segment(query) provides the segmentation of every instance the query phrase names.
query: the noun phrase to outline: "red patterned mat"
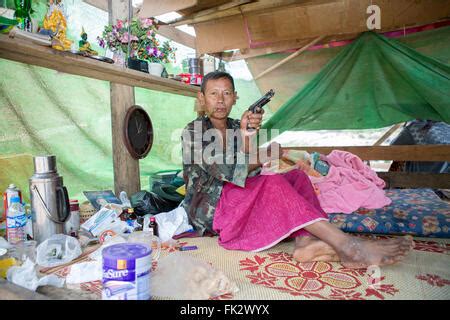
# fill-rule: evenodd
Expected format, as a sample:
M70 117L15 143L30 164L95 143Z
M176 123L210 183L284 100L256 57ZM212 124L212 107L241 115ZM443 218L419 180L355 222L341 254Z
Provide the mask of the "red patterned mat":
M405 262L398 265L380 268L356 269L349 269L344 267L339 263L316 262L308 263L299 263L293 259L291 254L293 243L283 242L272 248L258 253L225 250L217 244L217 238L200 238L178 239L175 246L162 248L161 258L173 252L178 251L179 247L187 245L197 245L199 250L189 251L185 253L208 262L217 269L222 271L236 283L240 290L235 295L227 294L215 299L306 299L359 300L414 299L450 299L450 244L448 240L419 238L415 240L415 247ZM81 284L79 290L93 292L100 300L102 287L101 281L96 281ZM66 266L51 273L65 278L70 271L70 266ZM376 238L373 235L357 235L366 238ZM87 256L79 261L90 261ZM388 238L391 236L379 236L377 238ZM152 267L156 268L157 264Z

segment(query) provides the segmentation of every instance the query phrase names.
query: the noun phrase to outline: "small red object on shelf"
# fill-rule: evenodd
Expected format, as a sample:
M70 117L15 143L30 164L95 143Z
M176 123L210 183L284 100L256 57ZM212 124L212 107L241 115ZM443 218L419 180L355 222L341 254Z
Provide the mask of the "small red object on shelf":
M181 82L183 82L187 84L196 85L201 85L203 78L204 77L200 74L181 73L177 76L181 77Z

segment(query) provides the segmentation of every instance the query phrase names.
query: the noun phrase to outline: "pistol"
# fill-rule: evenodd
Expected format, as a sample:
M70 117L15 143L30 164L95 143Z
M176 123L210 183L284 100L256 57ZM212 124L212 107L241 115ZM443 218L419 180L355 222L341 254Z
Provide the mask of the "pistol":
M276 93L271 88L266 94L257 101L251 105L251 106L247 109L253 113L257 113L256 109L259 107L260 108L267 104L274 95Z
M258 106L261 110L263 106L267 104L274 95L276 93L271 88L266 94L257 101L251 105L251 106L247 109L253 113L261 113L257 111L257 110ZM252 131L255 129L247 125L247 129L248 131Z

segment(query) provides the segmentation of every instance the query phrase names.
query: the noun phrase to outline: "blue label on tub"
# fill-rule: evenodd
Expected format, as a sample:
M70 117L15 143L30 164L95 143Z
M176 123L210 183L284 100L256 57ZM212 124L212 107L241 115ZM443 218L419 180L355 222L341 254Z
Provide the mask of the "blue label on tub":
M102 253L103 259L103 282L102 298L106 300L148 300L150 297L150 280L151 258L151 249L143 244L122 243L110 246L104 249Z

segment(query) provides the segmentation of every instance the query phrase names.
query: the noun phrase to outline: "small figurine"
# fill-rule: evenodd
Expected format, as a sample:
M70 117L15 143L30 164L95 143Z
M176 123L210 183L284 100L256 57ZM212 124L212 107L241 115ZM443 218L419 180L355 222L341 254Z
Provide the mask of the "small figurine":
M72 41L66 38L67 23L63 7L62 0L49 0L49 9L43 21L43 26L40 30L39 33L44 35L48 35L52 37L52 48L63 51L71 49Z
M81 39L79 42L79 50L80 52L84 52L90 55L94 55L94 56L98 55L98 52L92 49L90 44L87 40L87 34L82 26Z
M168 73L165 67L164 68L161 74L161 77L166 78L168 78Z

